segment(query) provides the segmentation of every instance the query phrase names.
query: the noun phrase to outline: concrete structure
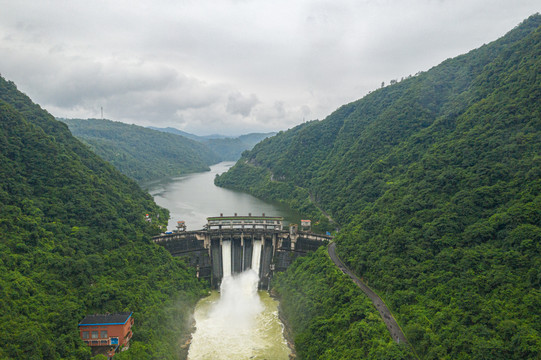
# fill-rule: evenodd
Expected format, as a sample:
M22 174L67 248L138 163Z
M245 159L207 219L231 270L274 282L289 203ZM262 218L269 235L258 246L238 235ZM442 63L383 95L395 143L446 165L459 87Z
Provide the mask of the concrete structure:
M304 231L310 231L311 229L311 220L301 220L301 229Z
M133 324L132 312L124 312L122 313L87 315L79 324L80 337L86 344L92 347L93 356L99 354L103 354L110 358L118 351L123 348L127 349L132 336L131 327Z
M186 231L186 226L185 221L177 221L177 231L176 229L177 233L179 231Z
M251 268L254 244L259 248L259 240L261 245L260 268L256 270L260 277L259 288L268 288L269 284L274 272L283 271L292 263L294 259L327 244L333 237L300 231L295 225L291 226L289 231L283 229L283 218L264 216L249 216L223 216L207 218L207 225L205 230L177 232L154 237L154 242L164 247L174 256L183 257L187 263L196 268L198 277L207 279L213 288L218 288L224 273L222 261L222 246L224 242L230 242L231 254L231 273L238 273Z
M263 216L253 216L250 214L247 216L239 216L236 214L233 216L228 216L224 217L222 213L220 217L211 217L207 218L207 229L211 230L216 229L235 229L242 228L263 229L270 230L268 229L283 230L283 217L273 217L265 216L264 212Z

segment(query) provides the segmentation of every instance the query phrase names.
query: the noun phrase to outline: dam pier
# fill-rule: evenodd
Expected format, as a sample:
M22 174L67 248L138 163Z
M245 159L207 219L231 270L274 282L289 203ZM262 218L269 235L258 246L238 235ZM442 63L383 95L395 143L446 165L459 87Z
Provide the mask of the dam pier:
M239 273L252 268L259 276L258 289L267 289L275 271L284 271L296 258L327 244L333 238L328 235L315 234L310 231L300 230L293 224L285 231L282 217L263 216L236 216L225 216L221 215L207 218L207 223L204 229L193 231L186 231L183 223L179 222L178 230L154 237L153 241L168 250L174 257L183 257L187 264L196 268L198 277L206 279L210 282L212 288L218 289L224 276Z

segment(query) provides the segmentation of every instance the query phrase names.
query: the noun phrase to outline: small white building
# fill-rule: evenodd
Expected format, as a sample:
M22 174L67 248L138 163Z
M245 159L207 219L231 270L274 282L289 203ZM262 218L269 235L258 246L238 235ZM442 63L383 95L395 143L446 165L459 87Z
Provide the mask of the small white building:
M310 231L311 229L311 220L301 220L301 229L304 231Z

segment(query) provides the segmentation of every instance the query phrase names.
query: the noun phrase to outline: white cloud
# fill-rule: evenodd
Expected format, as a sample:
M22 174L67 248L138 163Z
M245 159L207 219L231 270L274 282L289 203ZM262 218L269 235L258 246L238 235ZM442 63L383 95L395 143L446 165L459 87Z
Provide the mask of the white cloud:
M413 0L409 1L341 0L252 1L224 0L175 1L171 0L112 1L54 0L0 0L0 72L56 117L98 117L103 106L106 118L143 125L172 126L198 133L235 133L287 129L305 120L324 117L344 103L357 99L385 82L427 69L450 57L461 54L503 35L528 16L541 10L541 5L532 0Z

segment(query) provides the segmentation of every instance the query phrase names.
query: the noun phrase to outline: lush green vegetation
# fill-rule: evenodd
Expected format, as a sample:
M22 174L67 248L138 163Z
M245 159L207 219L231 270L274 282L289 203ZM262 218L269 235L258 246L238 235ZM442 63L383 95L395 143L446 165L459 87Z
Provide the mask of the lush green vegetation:
M79 339L77 323L88 313L134 311L135 326L132 349L123 354L123 358L148 358L171 359L178 358L182 351L178 343L189 327L190 312L193 304L207 289L197 281L193 270L150 241L151 235L158 233L168 217L167 211L157 206L149 195L141 190L134 181L121 174L71 135L66 125L58 121L17 90L14 84L0 78L0 359L89 359L91 350ZM154 222L145 222L145 214L149 214Z
M252 133L243 135L236 137L228 137L221 135L198 136L170 127L164 128L150 127L151 129L180 135L205 144L216 154L221 161L235 161L239 159L244 151L251 149L260 141L275 134L276 133Z
M297 359L327 359L331 360L346 359L415 359L408 345L399 345L393 341L378 313L370 301L353 282L334 265L326 253L326 248L322 247L315 253L300 258L284 273L278 275L272 283L281 300L280 307L295 335L294 339Z
M286 132L280 132L277 136L265 139L251 151L244 154L242 158L226 173L216 178L215 183L217 185L248 192L257 197L285 203L300 213L313 218L313 230L318 231L330 230L337 224L330 224L329 219L321 209L317 206L309 188L301 185L296 181L286 181L286 177L283 173L275 174L273 169L281 169L279 163L288 163L286 149L294 144L300 134L314 122L300 125ZM294 165L291 170L295 174L300 168ZM272 161L274 155L276 162Z
M208 139L203 142L219 156L221 161L235 161L239 159L244 151L252 149L257 143L266 138L273 135L273 133L253 133L244 135L233 138L226 138Z
M307 123L264 141L245 154L231 170L217 179L218 185L247 190L256 195L286 202L306 213L324 219L317 207L330 214L342 227L337 239L339 255L385 299L420 357L426 359L537 359L541 351L541 79L541 15L534 15L502 38L469 53L446 61L430 70L374 92L362 99L343 106L324 120Z
M204 139L196 135L171 127L162 128L158 127L150 126L147 128L163 132L170 133L182 136L189 139L201 142Z
M91 150L116 167L119 171L137 181L141 182L190 173L210 170L208 166L221 161L233 161L239 159L243 151L250 149L258 142L272 134L264 134L256 133L244 135L234 138L211 138L201 137L170 128L147 128L108 120L92 119L58 119L68 125L73 135L89 146Z
M209 165L219 162L221 158L208 147L198 142L181 136L132 125L107 120L91 119L86 120L74 119L59 119L68 125L71 132L75 136L88 145L97 154L112 164L119 170L126 175L137 181L145 181L189 173L209 170Z

